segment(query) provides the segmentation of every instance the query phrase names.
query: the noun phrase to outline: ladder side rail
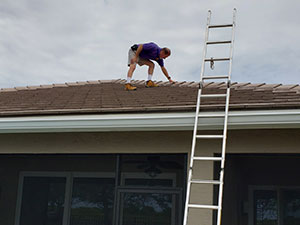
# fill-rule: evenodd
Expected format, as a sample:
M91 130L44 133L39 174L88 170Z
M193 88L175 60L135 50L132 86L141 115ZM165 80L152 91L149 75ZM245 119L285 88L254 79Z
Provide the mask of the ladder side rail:
M197 103L196 110L196 115L194 125L193 138L192 142L192 146L190 156L189 169L187 186L186 199L185 203L184 220L184 225L188 225L187 224L188 208L190 195L191 187L192 171L194 154L195 150L196 142L196 138L198 122L198 116L200 108L200 98L202 89L198 89Z
M201 84L200 85L202 84L203 80L203 77L205 69L205 61L207 50L207 43L209 35L209 28L211 17L211 12L209 9L208 13L206 29L205 35L205 39L203 51L202 66L201 64L200 80ZM201 86L199 87L203 88Z
M206 43L208 39L208 31L209 31L208 27L210 24L211 16L211 12L209 9L207 19L207 23L205 35L205 43L203 53L203 58L200 76L200 83L198 91L197 100L196 111L194 127L192 145L190 157L190 162L188 178L187 189L185 205L184 218L183 225L187 225L189 198L190 198L191 184L192 175L193 161L196 143L196 138L198 126L198 121L200 109L201 91L202 93L203 84L202 79L204 72L205 60L204 60L206 56L207 47Z
M229 106L230 92L230 88L228 85L227 89L227 93L225 109L225 115L223 132L222 151L221 156L222 160L221 161L220 175L219 180L220 181L218 199L218 206L219 206L218 210L217 221L217 225L221 225L222 206L223 194L224 176L225 159L226 151L227 135L228 117Z
M227 134L228 116L229 108L230 90L230 81L232 70L233 52L233 47L235 32L235 17L236 9L234 9L233 20L232 35L231 40L232 38L232 43L230 49L230 58L229 73L229 77L227 86L226 97L225 112L225 116L223 132L223 136L222 151L222 161L221 168L224 169L225 164L225 160L226 142Z
M218 210L217 221L217 225L221 225L222 207L223 196L224 180L225 157L226 153L227 133L228 119L229 106L230 92L230 82L232 70L233 49L234 40L235 36L235 28L236 24L235 23L236 14L236 10L234 7L233 14L233 21L232 34L231 41L232 39L230 50L230 55L229 76L228 84L227 89L227 93L225 109L225 113L224 128L223 133L222 154L222 159L221 164L220 179L218 202L219 209Z
M233 56L233 48L235 40L235 36L236 20L236 8L234 8L233 13L233 25L232 29L231 40L232 40L230 46L230 57L229 72L228 77L229 75L229 81L231 81L232 66Z

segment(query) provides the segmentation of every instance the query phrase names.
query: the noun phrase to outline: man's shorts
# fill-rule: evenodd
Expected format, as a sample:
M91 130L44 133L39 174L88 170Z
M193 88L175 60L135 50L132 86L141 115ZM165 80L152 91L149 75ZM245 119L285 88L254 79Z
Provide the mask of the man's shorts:
M128 54L128 66L130 66L131 62L131 60L135 57L136 53L137 52L133 51L130 47ZM139 66L141 66L145 65L148 60L149 62L149 60L138 57L137 62Z

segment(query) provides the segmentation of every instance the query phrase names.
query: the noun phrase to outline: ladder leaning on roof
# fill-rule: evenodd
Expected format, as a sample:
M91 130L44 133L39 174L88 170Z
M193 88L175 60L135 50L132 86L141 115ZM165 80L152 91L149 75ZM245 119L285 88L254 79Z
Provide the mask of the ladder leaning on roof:
M207 23L205 37L205 43L200 77L200 81L197 100L196 111L193 135L189 169L188 176L186 199L183 225L188 225L188 220L189 208L213 210L217 210L217 225L221 225L222 202L223 194L223 187L224 173L225 159L226 145L227 131L228 115L230 92L230 82L232 67L233 48L235 32L235 26L236 8L233 11L233 24L212 25L210 24L211 16L211 12L209 9L208 14ZM226 99L225 104L225 113L221 115L224 119L223 134L221 135L197 135L198 126L202 124L197 121L201 117L212 117L212 115L200 115L200 103L202 98L218 98L223 97ZM206 184L219 185L219 189L218 200L217 205L211 205L191 204L190 202L191 184ZM209 161L214 162L218 161L222 163L221 164L219 180L209 180L193 179L193 169L194 161ZM222 146L221 157L201 157L195 156L195 151L196 143L198 139L218 139L222 140ZM215 79L222 79L227 81L226 94L202 94L203 84L205 80L213 80ZM229 71L228 75L208 76L204 74L205 62L210 62L212 67L215 61L225 61L229 62ZM230 44L230 54L229 58L206 58L207 50L207 45L219 45L221 44ZM210 29L221 28L226 28L228 27L232 27L231 40L225 41L208 41L209 31Z

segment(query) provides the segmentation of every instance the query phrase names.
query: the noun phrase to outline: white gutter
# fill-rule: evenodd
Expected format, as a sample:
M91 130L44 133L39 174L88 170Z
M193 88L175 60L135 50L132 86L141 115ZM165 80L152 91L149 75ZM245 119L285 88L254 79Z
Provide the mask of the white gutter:
M119 131L164 131L189 130L193 130L194 117L195 113L189 112L170 112L168 113L150 113L110 114L88 115L69 115L47 116L5 117L0 118L0 133L30 133L53 132L96 132ZM267 110L245 111L231 111L229 114L228 129L264 129L287 128L300 128L300 108L293 110ZM223 123L222 118L200 118L201 127L199 125L199 130L217 130L222 129ZM221 114L221 112L206 112L205 115L216 115Z

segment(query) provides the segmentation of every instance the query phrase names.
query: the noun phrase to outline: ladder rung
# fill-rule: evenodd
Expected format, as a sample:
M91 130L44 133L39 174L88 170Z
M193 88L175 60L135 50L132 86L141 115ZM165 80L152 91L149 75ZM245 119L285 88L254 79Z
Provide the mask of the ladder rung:
M192 182L190 183L201 184L220 184L222 183L218 180L199 180L195 179L190 181Z
M219 75L217 76L203 76L202 78L203 80L212 79L226 79L230 77L227 75Z
M208 28L220 28L227 27L231 27L234 25L232 24L223 24L219 25L209 25Z
M229 44L232 42L230 41L211 41L206 43L207 45L220 44Z
M221 97L225 97L228 95L224 94L202 94L201 97L208 98L214 98Z
M196 138L209 139L214 139L223 138L223 135L196 135Z
M228 61L231 59L229 58L211 58L213 59L209 58L207 58L206 57L205 62L216 61Z
M212 118L219 117L223 117L226 115L222 113L223 114L199 114L198 117L205 118Z
M188 204L188 207L192 208L196 208L209 209L217 210L221 207L214 205L207 205L193 204Z
M197 160L210 161L220 161L224 158L220 157L193 157L193 160Z

